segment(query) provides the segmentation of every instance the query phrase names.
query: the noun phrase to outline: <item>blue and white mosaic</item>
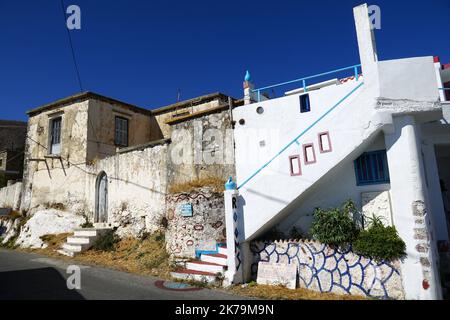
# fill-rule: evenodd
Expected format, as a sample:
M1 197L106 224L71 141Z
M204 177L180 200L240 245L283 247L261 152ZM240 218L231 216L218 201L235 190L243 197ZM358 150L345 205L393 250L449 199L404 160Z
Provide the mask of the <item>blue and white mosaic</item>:
M255 279L259 261L282 263L295 263L298 268L298 286L321 292L329 292L339 294L351 294L390 299L404 299L404 294L400 270L400 262L377 262L354 253L350 249L342 251L314 241L276 241L274 242L253 242L250 247L253 254L252 275Z

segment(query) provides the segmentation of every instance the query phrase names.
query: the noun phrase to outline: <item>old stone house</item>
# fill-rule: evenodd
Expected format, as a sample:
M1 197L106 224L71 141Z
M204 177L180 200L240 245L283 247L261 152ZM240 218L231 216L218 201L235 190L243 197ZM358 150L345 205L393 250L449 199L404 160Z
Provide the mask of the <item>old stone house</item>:
M19 180L22 178L23 164L23 154L25 143L25 139L27 128L27 122L4 120L0 120L0 172L4 177L4 183L8 180Z
M211 94L173 104L159 109L149 110L87 91L29 111L28 136L25 153L25 168L22 189L21 211L29 215L44 208L54 208L84 216L90 222L116 227L120 235L139 236L146 232L151 232L160 227L162 218L173 220L178 198L171 198L171 188L202 179L216 179L222 184L230 175L234 175L234 159L229 159L226 165L218 160L206 164L202 157L203 152L213 153L231 142L232 132L225 133L232 127L230 107L241 102L220 93ZM210 130L216 132L210 143L200 146L200 161L194 161L195 152L194 132L202 134ZM223 237L223 205L214 217L218 236ZM200 238L192 239L191 232L184 236L190 247L195 248ZM172 209L166 218L168 198L172 205ZM181 252L180 245L175 245L177 252ZM218 131L221 139L215 139ZM184 190L179 188L175 191L179 193Z

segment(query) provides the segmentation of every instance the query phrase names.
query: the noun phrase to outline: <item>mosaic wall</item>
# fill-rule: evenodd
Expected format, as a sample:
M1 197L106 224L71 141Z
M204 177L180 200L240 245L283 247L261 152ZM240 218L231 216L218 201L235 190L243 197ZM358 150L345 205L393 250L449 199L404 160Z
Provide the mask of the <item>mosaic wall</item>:
M298 268L298 287L305 288L321 292L329 292L339 294L353 294L388 299L405 299L400 270L400 262L396 261L392 263L384 262L379 263L353 253L350 249L346 251L341 251L320 243L312 241L280 241L270 242L253 242L250 247L253 254L252 276L255 280L259 261L296 264Z
M226 242L224 208L224 198L222 193L215 193L205 188L194 192L184 193L170 194L166 196L166 200L167 210L166 217L168 224L166 235L167 250L173 257L195 258L195 250L198 249L208 250L212 248L216 249L216 243L222 243ZM183 214L183 208L187 205L191 206L192 210L192 216Z

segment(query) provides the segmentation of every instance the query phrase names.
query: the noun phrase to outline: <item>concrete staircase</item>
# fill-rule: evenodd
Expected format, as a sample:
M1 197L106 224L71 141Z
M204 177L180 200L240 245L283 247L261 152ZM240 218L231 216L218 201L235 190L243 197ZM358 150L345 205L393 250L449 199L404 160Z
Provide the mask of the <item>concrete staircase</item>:
M74 236L68 237L65 244L63 244L62 248L59 250L57 252L63 255L70 256L72 257L91 248L98 236L102 234L111 229L110 227L104 226L97 226L93 228L79 228L74 230Z
M227 263L227 249L225 245L219 245L217 253L213 253L201 254L200 259L201 260L197 260L186 262L185 268L181 268L171 273L173 278L182 280L202 282L212 284L220 284L217 278L224 275L226 269Z

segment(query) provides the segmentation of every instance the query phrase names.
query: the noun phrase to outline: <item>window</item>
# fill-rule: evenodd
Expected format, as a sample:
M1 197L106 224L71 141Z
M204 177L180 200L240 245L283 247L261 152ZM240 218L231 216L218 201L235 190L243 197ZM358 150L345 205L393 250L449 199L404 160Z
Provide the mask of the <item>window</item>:
M389 175L388 167L387 163L386 150L378 150L380 151L375 151L363 153L361 156L354 161L356 179L357 185L364 185L375 184L388 183L390 182Z
M310 105L309 94L304 94L299 97L300 99L300 112L302 113L311 111L310 110Z
M311 143L309 144L304 144L303 147L303 153L305 165L312 164L316 162L316 158L314 149L314 145Z
M128 119L117 116L115 118L115 143L116 145L125 147L128 146Z
M57 117L50 120L50 146L49 153L53 155L55 155L60 154L61 148L61 125L62 119L61 117Z
M331 142L329 134L329 132L322 132L318 134L319 146L320 153L324 153L331 152L332 150Z
M294 155L289 157L290 169L290 175L293 176L297 176L301 175L301 169L300 156L298 155Z
M3 159L0 159L0 167L3 167Z

